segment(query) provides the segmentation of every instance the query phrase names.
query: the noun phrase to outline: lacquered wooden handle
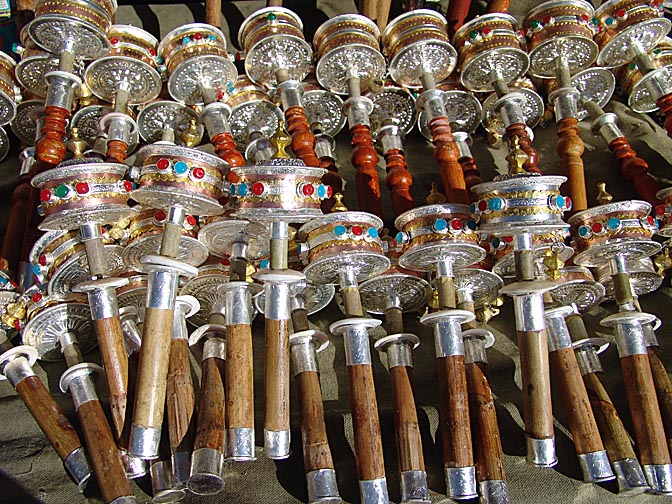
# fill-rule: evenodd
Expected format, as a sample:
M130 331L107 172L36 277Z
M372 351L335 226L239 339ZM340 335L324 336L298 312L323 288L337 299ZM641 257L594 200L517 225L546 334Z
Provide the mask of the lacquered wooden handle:
M289 320L265 319L265 356L264 379L264 429L271 431L290 431L290 362L289 339Z
M133 495L129 482L126 476L119 452L101 405L98 400L91 400L80 405L77 411L87 450L98 485L105 502L109 503L119 497Z
M658 404L651 370L648 355L638 354L620 357L624 377L624 381L640 457L639 459L642 465L660 464L670 464L671 462L660 411Z
M38 142L36 146L36 159L50 165L55 165L59 163L65 158L66 150L63 140L66 136L66 128L68 119L70 115L70 111L59 107L51 106L45 107L45 114L44 123L41 129L42 137Z
M468 15L471 4L471 0L451 0L449 3L446 15L448 33L451 38L455 33L464 23Z
M558 123L558 130L557 134L559 138L556 150L560 158L561 173L568 178L564 185L564 194L568 195L572 201L572 211L575 212L584 210L588 208L588 204L586 192L585 174L582 156L584 149L584 143L579 135L578 120L572 117L562 118Z
M293 153L307 165L316 167L320 165L319 161L315 153L315 138L311 130L303 107L297 106L293 106L285 110L285 114L287 129L292 138L291 147Z
M596 421L591 408L588 394L581 375L573 348L561 348L550 353L549 358L551 365L561 396L577 454L585 454L604 450L604 448Z
M213 145L216 155L227 162L232 167L244 166L245 162L244 156L238 151L231 133L227 131L216 134L211 140L211 144Z
M532 144L532 141L528 134L525 123L514 123L506 127L506 132L509 139L510 148L513 148L514 138L517 138L520 149L524 151L528 155L528 159L524 162L523 167L527 172L538 173L540 174L541 172L537 165L539 156L537 151Z
M469 156L463 156L458 159L458 161L462 167L463 175L467 189L469 189L475 185L483 182L474 159ZM478 198L475 193L470 193L472 201Z
M525 431L530 438L537 439L545 439L554 437L550 380L550 368L548 355L547 334L545 330L542 331L518 331L518 343L520 355Z
M415 206L411 192L412 180L412 175L408 170L403 151L399 149L391 149L384 153L387 173L386 184L391 193L391 198L394 216L396 217Z
M16 389L23 400L27 408L36 421L59 456L63 461L75 450L81 447L81 442L74 428L41 381L38 376L29 376L16 384Z
M668 136L672 137L672 94L668 94L658 99L656 103L660 110L660 114L662 114L665 118L664 126L667 132Z
M470 196L467 190L463 171L459 161L459 150L454 140L449 118L445 117L435 117L430 121L429 125L434 145L434 158L440 166L441 176L448 203L470 204Z
M658 354L658 349L653 347L649 347L649 360L656 391L659 406L668 442L668 447L672 447L672 382L663 362Z
M167 379L166 402L166 413L171 453L191 451L193 440L193 424L195 409L195 393L191 375L191 371L188 342L186 339L172 339L170 345L170 355Z
M389 369L391 383L397 450L399 461L399 468L401 472L412 470L425 470L420 431L412 385L412 368L403 366L394 366Z
M204 448L214 449L224 453L225 449L225 396L224 381L226 362L222 359L211 357L202 361L202 372L200 396L196 432L194 443L194 451Z
M358 198L359 210L366 212L371 213L382 218L381 199L381 190L376 167L378 160L378 156L374 147L370 129L367 125L359 124L350 128L352 151L351 161L356 170L355 177Z
M221 29L221 19L222 15L221 10L221 0L206 0L205 5L206 12L205 15L206 23Z
M329 171L322 177L323 184L330 186L332 190L333 195L340 193L343 191L343 181L338 172L338 168L334 158L327 156L323 156L319 158L319 166ZM324 213L329 213L334 205L335 201L333 196L332 197L322 201L321 208Z
M107 162L118 163L125 163L127 157L127 153L128 145L124 142L120 140L109 140L107 143L107 147L106 154Z
M296 375L298 401L301 424L304 467L306 473L312 471L320 469L333 469L334 466L327 436L326 425L324 419L324 410L318 373L314 371L305 371Z
M490 0L488 3L488 13L507 13L509 9L510 0Z
M466 372L469 395L469 408L473 438L475 463L478 481L501 480L506 479L504 467L504 459L494 400L487 377L484 363L471 362L466 365Z
M661 189L656 180L648 173L649 167L646 161L638 157L636 152L628 143L624 137L618 137L610 143L608 147L615 157L620 167L621 172L625 179L631 182L637 193L640 197L655 206L662 203L655 195Z
M471 432L469 421L469 414L468 393L466 377L466 371L463 354L437 358L440 410L441 433L442 437L444 466L457 468L474 466Z
M21 247L17 245L22 243L26 226L30 212L29 202L31 191L30 178L25 176L20 178L19 184L15 189L12 196L12 205L7 223L5 234L2 240L2 248L0 252L0 257L5 259L8 262L10 271L17 272L21 258Z
M226 424L228 429L247 428L254 429L254 381L252 336L251 325L227 325L226 354L227 360L226 373L227 417Z

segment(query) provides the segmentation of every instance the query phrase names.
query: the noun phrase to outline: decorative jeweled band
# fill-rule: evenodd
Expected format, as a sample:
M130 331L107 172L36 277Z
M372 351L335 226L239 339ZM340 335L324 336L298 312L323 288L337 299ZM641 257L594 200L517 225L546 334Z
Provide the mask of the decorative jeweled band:
M107 178L95 178L97 179L78 180L71 180L55 185L50 186L46 184L40 191L40 199L41 203L38 207L38 214L43 215L50 213L55 213L51 211L63 205L85 201L89 199L94 200L106 199L110 198L117 199L121 198L125 201L128 197L127 194L135 188L133 183L127 180L118 180Z
M629 236L633 234L640 235L643 233L649 237L658 229L658 222L654 217L650 216L635 218L627 216L612 216L605 220L593 220L577 227L575 237L577 240L577 244L585 243L593 238L613 238Z
M480 217L486 215L490 218L500 217L509 214L541 214L545 213L558 214L571 210L572 203L570 198L559 194L553 191L519 191L503 194L483 194L480 200L471 204L471 210L473 214Z
M395 237L394 241L396 245L405 245L410 243L419 237L429 237L434 235L436 239L441 239L447 237L457 238L462 237L477 239L476 228L476 222L472 219L467 219L453 218L448 220L441 217L435 219L431 225L409 226L405 226L403 231L398 232Z
M368 227L357 224L352 225L336 224L331 229L316 235L308 240L308 246L312 250L326 243L331 243L335 242L342 244L347 242L358 243L365 242L378 244L382 248L382 241L380 240L378 230L373 227Z
M242 198L257 198L262 201L264 198L279 195L288 196L292 188L287 185L287 178L281 178L276 181L270 180L250 182L244 182L230 185L229 190L230 195ZM295 188L293 191L295 196L300 200L319 201L332 197L332 188L327 185L315 182L310 180L297 178Z
M147 175L157 174L166 177L165 180L187 183L187 181L209 184L217 187L221 187L222 183L221 173L217 170L213 169L188 161L178 160L174 160L167 158L160 158L153 164L143 165L140 171L140 181L142 186L142 179Z

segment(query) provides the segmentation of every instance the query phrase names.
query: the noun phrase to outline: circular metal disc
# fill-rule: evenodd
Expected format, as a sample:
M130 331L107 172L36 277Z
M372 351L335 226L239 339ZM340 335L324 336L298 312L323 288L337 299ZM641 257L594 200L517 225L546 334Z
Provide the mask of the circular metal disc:
M82 352L86 353L97 346L97 341L91 320L89 305L82 303L62 303L44 309L36 314L26 325L22 332L22 339L24 344L32 346L37 349L40 359L47 361L59 361L63 360L59 339L62 334L70 332L75 334Z
M38 229L44 231L77 229L83 224L94 222L105 224L115 223L120 220L129 218L136 214L136 210L125 205L117 204L103 204L105 205L92 206L81 208L76 208L65 210L56 214L49 215L38 225Z
M542 117L545 109L543 99L535 91L525 88L512 88L516 94L516 98L511 99L517 99L528 127L533 128L538 124ZM500 116L495 110L495 104L499 99L494 92L483 101L482 124L487 129L494 130L498 135L503 136L506 132L504 124Z
M59 66L59 59L52 54L46 55L37 54L21 60L16 64L15 74L18 81L21 86L37 96L45 98L47 93L48 87L45 77L47 73L58 70ZM82 79L83 70L82 66L75 64L71 73Z
M367 95L373 102L373 111L369 115L371 126L371 131L376 135L384 120L389 118L396 119L399 127L407 134L411 131L416 121L416 117L415 100L410 92L406 89L393 87L386 87L381 90Z
M139 317L145 311L147 293L146 286L143 285L117 294L117 300L119 307L130 306L136 308Z
M0 126L10 123L16 116L17 105L13 97L7 96L4 92L0 92Z
M511 252L495 263L492 268L492 271L503 278L512 278L516 276L515 267L515 256L514 252ZM553 246L558 246L554 244L539 244L533 246L535 262L542 262L547 251ZM563 261L568 261L574 253L574 249L563 245L563 247L559 252L559 258Z
M473 133L476 129L481 121L482 113L482 108L478 99L472 94L468 92L459 90L443 91L443 96L444 106L453 131L461 131L469 133ZM432 137L425 113L423 110L418 117L418 127L425 138L431 141Z
M580 92L582 96L589 98L603 107L608 103L612 96L615 88L615 78L613 73L606 68L592 67L579 72L571 77L572 84ZM577 118L580 122L585 119L590 115L585 108L581 108L577 114Z
M44 101L40 100L28 100L20 103L16 109L16 115L14 119L11 123L11 128L13 132L19 139L23 143L30 146L35 146L36 126L36 121L33 115L40 109L44 109Z
M575 255L572 261L578 265L590 267L596 267L606 263L616 255L621 255L626 261L652 256L661 250L662 246L657 242L650 240L635 238L618 238L603 243L591 245L585 250Z
M97 98L110 102L114 101L119 84L124 82L128 84L129 104L139 104L153 100L161 93L162 83L159 73L148 64L135 58L120 56L110 56L96 60L89 65L85 73L85 82Z
M7 133L4 128L0 127L0 162L4 160L8 153L10 148L10 144L9 139Z
M214 89L226 90L237 80L237 71L235 65L223 56L203 55L188 59L177 66L170 75L168 82L168 90L172 98L188 105L203 105L203 98L200 89L200 84L206 84Z
M130 197L134 200L143 205L150 208L165 209L177 204L182 205L188 214L199 216L220 215L225 210L215 199L184 189L173 187L169 189L161 186L147 186L138 188L130 193Z
M636 271L629 273L630 282L634 293L637 296L642 296L650 293L658 289L663 282L664 278L656 273L651 271ZM609 301L613 301L615 298L612 278L609 276L603 283L605 290L604 300Z
M465 288L469 288L476 307L492 302L499 296L499 289L503 287L503 280L496 274L489 271L477 268L464 268L454 271L454 281L456 289Z
M672 27L672 22L665 18L657 18L640 22L616 33L605 45L601 50L597 60L598 65L612 68L625 64L633 59L633 53L631 48L637 45L645 52L651 51L669 32Z
M310 283L305 283L301 282L291 287L295 295L300 294L304 297L306 310L309 316L322 310L329 304L334 297L335 293L335 288L332 284L317 285ZM259 295L254 298L255 306L260 313L265 313L265 293L263 290Z
M419 68L428 69L432 74L437 83L445 79L455 70L457 62L457 54L453 46L446 42L438 40L427 40L407 46L399 51L390 62L389 67L390 77L398 84L408 87L421 87Z
M309 125L318 122L322 125L324 133L332 137L336 136L342 129L345 125L346 117L343 111L343 100L336 94L326 90L313 90L303 93L302 101Z
M568 35L549 39L542 42L529 52L530 63L529 72L533 77L546 78L556 78L556 66L555 62L557 57L562 56L567 61L571 75L572 74L589 67L594 63L597 58L599 50L598 45L591 39L585 37Z
M551 290L551 295L554 306L567 306L572 304L576 305L579 311L584 312L597 305L601 302L605 295L605 288L600 283L595 281L574 279L569 281L560 283L557 287Z
M140 258L146 255L159 255L163 234L157 234L140 238L127 245L123 252L123 261L127 267L137 271L142 271L143 268L140 262ZM199 266L207 260L208 254L208 248L195 238L181 235L180 239L176 259L181 262L194 266Z
M635 112L644 113L654 112L659 108L655 101L651 96L647 88L647 83L657 80L667 82L672 82L672 67L666 66L657 69L643 76L633 87L628 99L628 104Z
M218 293L218 287L229 282L229 275L223 269L221 274L214 274L200 275L191 279L184 285L180 291L180 295L191 295L197 298L200 304L200 310L188 319L190 323L198 327L208 323L208 319L212 306L223 298L222 294Z
M349 269L355 273L359 282L363 281L373 276L381 274L389 268L390 262L388 258L384 255L370 252L352 252L344 256L323 257L307 265L304 271L307 280L312 283L319 284L334 284L336 285L340 283L340 272Z
M71 256L58 267L54 272L48 283L47 292L50 295L62 295L69 294L74 286L90 278L89 268L86 253L82 251ZM109 244L104 246L107 268L106 272L111 276L116 277L126 269L122 257L123 247L117 245Z
M247 244L247 260L256 260L269 255L270 243L270 229L265 223L231 219L214 222L206 225L201 228L198 234L199 241L203 243L211 254L220 257L230 256L234 242L243 242Z
M505 82L509 83L523 76L527 71L529 67L529 60L528 56L524 51L514 48L495 48L495 49L481 53L472 58L461 70L460 79L463 86L468 89L475 92L485 92L494 90L491 73L495 69Z
M72 18L55 14L37 16L28 26L28 32L30 37L37 45L50 52L56 54L60 53L67 45L70 51L77 56L86 59L93 59L106 56L109 51L109 42L104 32L89 23L82 21L78 21Z
M450 257L455 268L460 268L469 266L482 260L486 254L485 250L481 247L470 242L464 241L446 241L442 243L430 243L417 245L411 248L402 255L399 259L399 263L402 267L416 271L432 271L438 262L447 257Z
M348 94L346 74L348 70L356 70L362 82L362 90L366 87L365 81L381 80L386 72L385 58L380 52L368 46L357 44L352 44L334 48L321 57L316 66L315 71L317 79L321 86L335 93L346 95Z
M190 128L191 121L195 120L201 135L203 134L203 126L199 124L199 116L194 110L182 104L167 100L162 100L147 104L139 112L136 120L139 134L146 143L153 143L161 140L163 131L166 126L172 128L175 133L176 143L179 143L181 133Z
M402 311L407 312L417 310L425 306L431 295L431 287L428 282L421 278L401 273L390 273L381 275L363 282L359 287L362 304L367 312L375 314L383 314L389 303L390 296L396 296L399 300Z
M248 52L245 59L245 71L249 78L256 83L269 87L277 84L275 73L276 68L287 69L290 80L302 81L311 71L313 55L311 46L304 40L298 37L287 35L267 37L254 45Z
M228 121L232 134L237 145L244 150L250 142L249 137L250 131L259 132L264 136L269 138L274 134L278 127L280 121L284 119L283 111L277 106L269 101L261 100L252 100L236 106L232 109Z

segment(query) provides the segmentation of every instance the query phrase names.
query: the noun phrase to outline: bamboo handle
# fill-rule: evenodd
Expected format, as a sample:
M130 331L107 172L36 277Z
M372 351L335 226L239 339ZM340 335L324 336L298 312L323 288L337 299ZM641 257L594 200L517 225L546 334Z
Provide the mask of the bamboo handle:
M665 116L664 126L667 132L668 136L672 136L672 94L667 94L658 99L656 103L660 110L660 114Z
M264 429L271 431L290 431L289 403L290 399L289 393L290 373L289 330L289 320L266 319L265 326L265 348L264 387L265 408L264 413Z
M658 353L658 349L653 347L649 347L649 360L659 405L664 426L668 441L668 447L672 448L672 382L662 361Z
M636 354L621 357L621 364L623 371L625 387L640 455L640 461L642 465L660 464L670 464L671 462L660 411L657 400L648 355Z
M467 190L463 172L458 160L459 158L459 149L455 143L449 119L444 116L432 119L429 124L434 145L434 158L440 166L441 176L448 203L470 204L470 196Z
M575 212L584 210L588 208L588 204L586 192L585 174L582 156L584 149L584 143L579 135L578 120L572 117L562 118L558 123L558 130L557 134L559 138L556 151L560 158L561 173L568 178L563 191L572 199L572 210Z
M550 373L546 330L541 331L518 331L518 343L520 355L525 428L526 434L533 439L545 439L554 437L550 380Z
M452 38L455 33L464 23L468 15L471 4L471 0L450 0L446 14L448 35Z
M381 200L381 191L376 167L378 160L378 156L373 146L373 141L369 127L362 124L358 124L350 128L352 151L351 161L356 170L355 179L356 183L359 207L361 211L368 212L380 217L382 216Z
M45 109L45 116L44 123L41 130L42 137L38 142L36 146L36 158L40 161L52 165L56 165L64 159L66 154L66 148L63 141L66 135L66 125L71 112L62 108L48 105Z
M655 195L660 189L657 182L648 172L648 163L644 160L638 157L636 152L628 143L624 137L618 137L610 143L608 147L615 157L620 167L621 172L625 179L631 182L640 197L655 206L662 203Z
M93 469L97 479L99 488L105 502L109 503L120 497L133 495L130 485L125 473L119 452L101 405L98 400L90 400L80 405L77 410L78 417L81 425L84 438Z
M170 353L167 379L166 402L166 410L170 447L172 453L192 451L193 433L191 428L195 411L195 394L191 374L188 343L187 339L172 339L170 345Z
M227 429L247 428L254 429L254 382L252 336L251 325L229 325L227 329L226 350L226 356L228 364L226 367Z
M7 223L5 234L2 241L2 248L0 252L0 257L5 259L8 263L10 271L18 271L20 260L21 262L21 247L16 245L22 242L24 232L30 211L29 201L31 192L30 177L25 176L20 178L19 184L15 189L12 196L12 205Z
M288 131L292 137L291 148L294 154L303 161L308 166L318 167L320 163L315 153L315 138L310 128L304 109L299 106L292 106L285 111L285 115Z
M528 155L528 159L524 162L523 167L527 172L529 172L541 174L541 170L537 166L539 154L532 144L531 138L529 136L525 124L521 123L514 123L505 128L508 136L510 148L513 148L514 137L518 139L519 147Z
M394 366L389 369L391 383L397 450L399 461L399 470L403 472L413 470L425 470L420 430L412 387L412 368L404 366Z
M478 481L501 480L506 479L503 461L503 454L493 395L486 376L484 363L471 362L466 365L466 372L469 394L469 408L473 437L475 462Z
M214 449L225 454L225 396L223 379L225 375L226 362L222 359L211 357L202 361L202 373L199 406L194 444L194 451L204 448Z
M585 454L604 450L596 421L591 408L587 391L583 382L574 351L571 347L559 349L550 353L549 358L560 392L577 454Z
M210 141L213 146L216 154L222 159L229 163L231 168L245 165L245 160L242 154L237 149L231 133L227 131L216 134Z
M343 191L343 181L338 172L338 168L334 158L327 156L323 156L319 158L319 166L329 171L322 177L323 184L330 186L332 190L333 195L340 193ZM329 213L334 205L335 201L333 196L332 197L322 201L321 208L324 213Z
M415 206L411 192L412 180L412 175L408 170L403 151L399 149L391 149L384 153L387 173L386 184L391 192L391 198L394 216L396 217L408 210L413 209Z
M205 8L206 12L205 15L206 23L221 29L221 0L205 0Z
M334 466L329 446L324 418L324 410L318 373L314 371L304 371L296 376L302 439L304 466L306 473L321 469L333 469Z
M437 358L439 389L441 431L442 435L444 466L457 468L474 466L471 433L468 411L468 394L465 364L463 355L446 356Z

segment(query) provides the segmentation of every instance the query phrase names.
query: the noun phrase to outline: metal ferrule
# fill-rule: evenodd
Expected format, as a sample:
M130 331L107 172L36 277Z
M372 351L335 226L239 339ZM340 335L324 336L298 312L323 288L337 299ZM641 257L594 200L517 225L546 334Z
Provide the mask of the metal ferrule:
M138 457L132 456L125 450L119 449L121 458L127 478L132 479L140 478L147 474L147 464L145 460Z
M385 126L380 129L378 133L378 138L383 153L386 153L391 150L396 149L402 151L404 150L401 133L398 126L392 125L394 127Z
M510 500L508 492L508 485L506 480L486 480L479 482L480 504L509 504Z
M191 460L192 452L190 451L184 451L182 452L176 452L171 455L172 466L172 470L175 480L176 485L181 486L185 486L190 475Z
M472 289L467 285L461 285L456 288L456 295L457 305L461 305L465 303L472 303L474 302Z
M231 253L231 258L237 258L241 259L246 260L249 246L248 243L241 241L236 241L232 244Z
M66 332L59 334L58 338L62 353L69 345L78 345L79 343L76 335L72 332Z
M578 101L580 97L579 91L573 87L564 87L556 90L549 95L549 101L553 103L556 121L559 122L563 119L568 118L576 118L578 114Z
M306 477L308 497L308 504L331 502L340 502L340 497L337 485L336 473L334 469L320 469L306 472Z
M443 99L443 91L436 89L430 89L423 92L418 99L417 103L423 107L427 120L427 124L431 124L431 121L439 117L446 117L447 113Z
M642 329L644 334L645 342L647 347L659 347L659 343L654 329L652 323L642 324Z
M388 368L399 367L397 366L409 367L413 367L412 350L412 346L405 342L391 343L386 349L388 361Z
M513 245L514 247L514 251L532 250L532 235L529 233L518 234L514 235Z
M487 364L488 362L484 340L476 338L467 338L464 342L464 346L465 364L481 362Z
M68 475L78 487L79 492L83 492L93 472L91 468L84 448L82 447L78 447L69 454L63 461L63 465Z
M250 325L254 314L252 302L250 293L248 289L236 289L234 290L227 290L224 297L225 307L224 311L227 325ZM266 301L266 305L270 304L267 296Z
M447 277L452 278L454 277L454 270L453 261L450 257L445 257L438 261L436 266L437 270L437 278L443 277Z
M141 333L134 319L121 317L121 325L126 349L129 356L140 350L142 341Z
M308 339L304 339L290 346L290 352L294 376L297 376L306 371L319 372L317 359L317 355L314 344Z
M401 498L400 503L403 504L409 503L418 504L421 502L430 502L428 489L426 472L421 470L409 470L400 473L400 490Z
M506 128L513 124L526 124L525 117L520 106L519 101L511 99L514 93L509 93L498 100L495 104L494 109L500 116Z
M386 478L383 477L371 480L359 480L360 500L361 504L389 504L389 499Z
M222 477L224 462L224 455L218 450L210 448L201 448L194 451L192 455L191 471L191 475L188 481L188 486L191 491L198 495L210 495L215 494L221 491L224 485Z
M115 140L120 141L128 145L131 143L131 135L133 130L136 129L135 121L130 117L124 114L114 113L116 115L109 117L106 122L104 116L101 122L105 121L107 137L108 142Z
M672 493L672 464L654 464L650 465L643 465L642 467L648 483L651 488L651 492L655 494L668 494Z
M450 319L438 323L434 325L434 331L435 353L437 358L461 355L465 354L464 344L462 334L460 319Z
M370 119L369 115L373 109L373 103L369 98L362 96L348 98L344 103L344 107L347 111L348 123L350 128L351 128L357 125L361 125L370 126Z
M228 119L230 115L231 111L230 107L222 103L215 102L207 105L203 108L200 114L200 122L204 125L206 130L211 138L220 133L226 132L230 132L230 128L228 124Z
M55 106L71 112L73 103L75 91L81 86L82 82L78 77L71 73L60 71L53 71L46 74L45 77L49 86L45 100L45 106Z
M134 456L140 457L144 459L154 459L158 457L159 445L161 434L161 428L132 425L131 429L129 447L129 453Z
M291 80L287 80L277 85L277 89L280 93L282 108L285 111L292 107L303 107L302 103L303 87L299 81Z
M346 362L346 366L359 365L371 365L371 358L368 331L366 326L360 325L349 326L344 335L344 346Z
M232 428L226 430L226 458L235 461L252 461L256 459L255 454L255 428Z
M469 133L460 131L454 131L453 134L454 140L459 152L459 159L466 157L471 158L473 157L469 144L471 140Z
M582 471L584 483L596 483L604 481L608 481L614 479L615 477L610 465L606 450L599 451L582 454L577 454L579 465Z
M556 451L554 437L539 439L532 438L526 435L526 459L527 463L538 467L552 467L556 465L558 461Z
M580 371L582 376L593 373L604 372L598 353L594 347L586 346L575 350L575 354Z
M616 114L610 113L605 113L593 121L592 128L593 132L597 132L607 144L609 144L616 139L623 136L623 135L618 125Z
M660 73L650 78L646 79L644 82L644 86L650 94L653 101L656 101L660 98L668 94L672 93L672 86Z
M615 474L619 490L619 494L629 494L629 495L641 493L649 490L650 488L640 464L636 459L627 458L612 462L612 467Z
M541 331L545 329L543 293L532 293L520 296L513 296L515 315L516 327L518 331Z
M172 489L176 482L173 474L171 460L160 460L162 461L157 461L151 464L150 471L152 491L152 495L156 497L163 492Z
M352 268L347 268L341 272L339 276L341 290L350 287L358 287L356 272Z
M616 255L612 257L609 261L610 273L613 275L620 274L624 274L628 273L627 263L624 255L620 254L616 254Z
M21 177L29 174L33 166L36 162L35 156L36 152L35 147L27 147L21 151L18 158L20 163L19 177ZM40 139L37 136L37 131L36 134L36 139Z
M150 272L148 276L146 308L154 308L159 309L174 310L179 276L177 272L166 270L156 270Z
M285 459L289 457L290 453L290 430L272 431L264 429L264 451L266 456L271 459Z
M209 358L216 358L222 360L226 360L226 342L223 338L212 337L205 341L203 348L203 355L202 360L204 361Z
M548 340L548 347L550 353L565 348L572 348L572 341L570 333L564 317L560 312L552 316L546 316L546 321Z
M476 471L473 465L468 467L458 467L445 468L445 474L447 489L447 494L450 498L458 500L474 498L478 495L477 490Z
M87 291L92 320L97 320L116 317L119 315L119 311L117 302L116 291L112 287L108 288L103 288Z
M648 351L641 323L624 323L615 325L613 330L616 341L618 352L620 358L633 355L648 355Z
M86 223L79 226L79 239L84 245L89 269L91 276L101 276L107 273L107 260L103 240L99 223Z
M334 159L335 155L332 143L333 139L324 134L323 134L316 137L315 149L315 153L318 158L328 157Z
M22 355L18 355L6 364L2 370L2 374L6 377L13 387L16 387L19 383L25 379L35 375L35 373L27 358Z
M90 375L86 374L81 374L83 375L75 376L70 380L68 388L72 398L75 410L78 410L81 405L91 401L97 401L98 397L95 388L94 382Z
M187 327L187 323L185 313L180 310L176 310L174 316L171 337L171 339L176 340L182 339L184 340L188 340L189 332Z

